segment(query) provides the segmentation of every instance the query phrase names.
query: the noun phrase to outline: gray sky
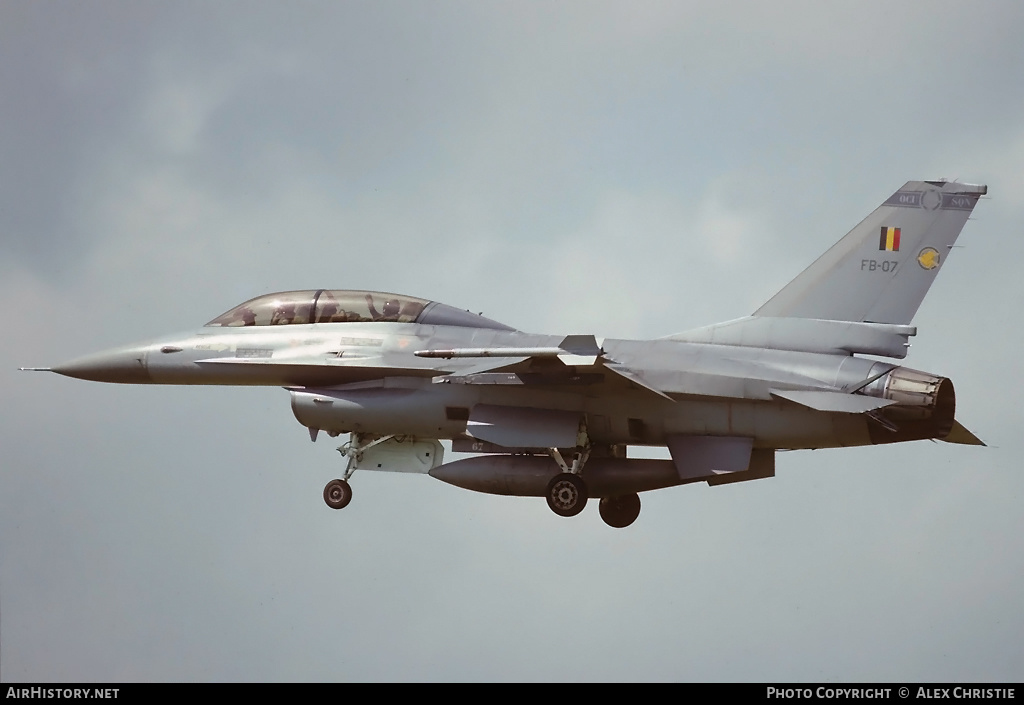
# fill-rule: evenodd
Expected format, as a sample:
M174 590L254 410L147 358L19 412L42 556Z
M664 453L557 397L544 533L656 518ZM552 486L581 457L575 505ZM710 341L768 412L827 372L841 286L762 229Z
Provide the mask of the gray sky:
M0 675L6 680L750 680L1019 681L1024 677L1024 533L1020 379L1024 190L1024 7L1015 2L798 3L564 2L57 3L0 0L0 295L11 314L0 342ZM936 443L780 454L774 479L722 487L690 486L644 494L641 518L626 531L608 529L592 506L574 521L556 517L541 500L476 495L421 476L356 473L354 502L341 513L325 508L320 491L343 467L330 442L311 444L280 389L103 385L17 370L200 325L243 300L269 291L325 287L394 291L440 300L533 332L650 338L749 314L908 179L944 177L991 186L916 319L920 332L906 364L954 379L960 420L993 446L983 449Z

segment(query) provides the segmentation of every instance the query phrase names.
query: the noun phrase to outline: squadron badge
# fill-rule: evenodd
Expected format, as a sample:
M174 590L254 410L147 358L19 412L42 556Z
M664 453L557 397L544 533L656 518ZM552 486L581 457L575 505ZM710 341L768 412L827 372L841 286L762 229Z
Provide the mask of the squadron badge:
M917 257L917 260L921 267L927 270L931 270L935 268L939 265L940 257L939 253L935 248L927 247L922 249Z

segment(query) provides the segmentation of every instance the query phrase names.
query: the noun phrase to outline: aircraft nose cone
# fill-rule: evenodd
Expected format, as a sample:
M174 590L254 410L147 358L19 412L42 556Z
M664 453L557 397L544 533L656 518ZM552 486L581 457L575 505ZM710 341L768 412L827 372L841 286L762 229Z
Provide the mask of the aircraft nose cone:
M79 379L102 382L127 383L151 383L152 379L146 366L146 350L139 348L121 348L78 358L53 367L53 371L59 374Z

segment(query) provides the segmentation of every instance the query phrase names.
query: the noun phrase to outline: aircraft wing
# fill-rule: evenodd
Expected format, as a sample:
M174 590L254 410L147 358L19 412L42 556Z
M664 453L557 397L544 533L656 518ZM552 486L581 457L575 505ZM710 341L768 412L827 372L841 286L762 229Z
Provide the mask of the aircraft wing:
M857 395L854 401L843 404L837 400L851 395L834 389L825 382L777 365L751 358L733 358L728 355L677 357L678 350L656 367L648 367L643 360L620 356L614 351L605 351L592 336L568 336L559 346L523 348L508 347L436 349L415 351L419 357L461 360L478 358L480 362L434 378L436 383L461 384L545 386L550 387L609 385L617 388L630 387L642 389L667 401L675 401L674 395L680 396L770 400L778 389L793 388L837 395L833 405L856 414L857 401L869 398ZM885 406L888 402L867 404L868 410ZM825 405L824 397L804 406Z

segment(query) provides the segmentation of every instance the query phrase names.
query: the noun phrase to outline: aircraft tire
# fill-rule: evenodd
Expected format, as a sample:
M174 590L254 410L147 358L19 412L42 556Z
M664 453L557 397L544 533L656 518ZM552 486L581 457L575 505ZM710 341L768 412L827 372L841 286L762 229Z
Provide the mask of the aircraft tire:
M624 528L632 524L639 516L641 505L639 495L635 493L613 497L607 497L600 499L599 510L601 517L606 524L614 528Z
M548 505L556 514L566 517L571 517L581 513L587 503L588 495L586 484L579 476L569 473L559 473L547 484L546 497Z
M324 500L328 506L334 509L341 509L347 506L352 498L352 488L346 480L336 479L329 482L325 487L323 494Z

